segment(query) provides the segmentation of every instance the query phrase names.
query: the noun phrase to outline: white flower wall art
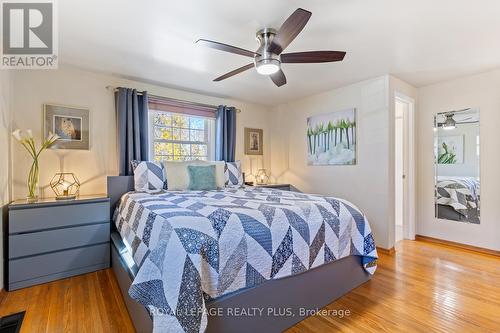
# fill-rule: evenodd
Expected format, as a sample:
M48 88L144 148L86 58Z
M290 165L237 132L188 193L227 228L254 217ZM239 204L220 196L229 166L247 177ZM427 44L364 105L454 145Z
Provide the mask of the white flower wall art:
M356 148L357 144L356 131L356 111L354 108L347 110L312 116L307 119L307 133L308 165L352 165L356 164Z

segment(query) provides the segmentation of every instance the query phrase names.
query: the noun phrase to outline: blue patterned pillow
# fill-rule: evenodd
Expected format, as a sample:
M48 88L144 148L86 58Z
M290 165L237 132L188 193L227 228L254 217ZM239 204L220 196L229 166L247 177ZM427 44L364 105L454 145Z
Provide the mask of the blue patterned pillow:
M226 186L231 187L241 187L243 184L243 177L241 169L241 161L237 161L233 162L226 162L225 173Z
M187 168L189 176L189 184L188 189L191 190L205 190L203 191L215 190L217 189L216 178L216 166L214 165L201 166L195 165L188 165Z
M165 178L163 165L161 163L146 161L130 161L134 172L134 185L135 191L152 191L166 189L166 178Z

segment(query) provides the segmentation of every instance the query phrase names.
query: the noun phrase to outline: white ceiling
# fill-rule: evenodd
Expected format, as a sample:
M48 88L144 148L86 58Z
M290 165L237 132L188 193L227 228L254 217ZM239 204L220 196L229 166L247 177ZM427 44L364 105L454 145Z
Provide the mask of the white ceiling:
M64 0L58 1L59 17L59 56L62 63L158 83L166 86L234 98L266 105L274 105L380 75L390 73L417 87L452 78L500 67L500 0L311 0L305 1L283 0L183 0L179 1L153 0ZM283 64L289 82L279 89L268 79L251 70L221 82L212 82L213 78L250 62L252 59L194 45L198 38L207 38L253 50L258 46L254 38L256 31L264 27L278 27L299 6L313 13L307 26L288 48L287 52L314 50L339 50L348 52L343 62L327 64Z

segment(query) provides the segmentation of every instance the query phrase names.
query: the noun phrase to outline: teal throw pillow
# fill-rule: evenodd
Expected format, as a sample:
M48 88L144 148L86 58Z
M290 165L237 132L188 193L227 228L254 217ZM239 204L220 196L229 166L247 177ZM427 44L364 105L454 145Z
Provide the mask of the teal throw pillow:
M203 166L195 165L188 165L189 183L188 190L217 190L216 177L216 166L214 165Z

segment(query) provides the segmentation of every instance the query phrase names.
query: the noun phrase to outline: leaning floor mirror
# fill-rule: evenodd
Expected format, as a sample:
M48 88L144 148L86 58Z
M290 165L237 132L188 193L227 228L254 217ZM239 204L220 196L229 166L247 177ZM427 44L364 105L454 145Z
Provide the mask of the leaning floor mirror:
M478 224L480 223L480 140L479 109L475 108L440 113L435 116L435 135L434 139L435 151L435 213L437 218L456 221Z

